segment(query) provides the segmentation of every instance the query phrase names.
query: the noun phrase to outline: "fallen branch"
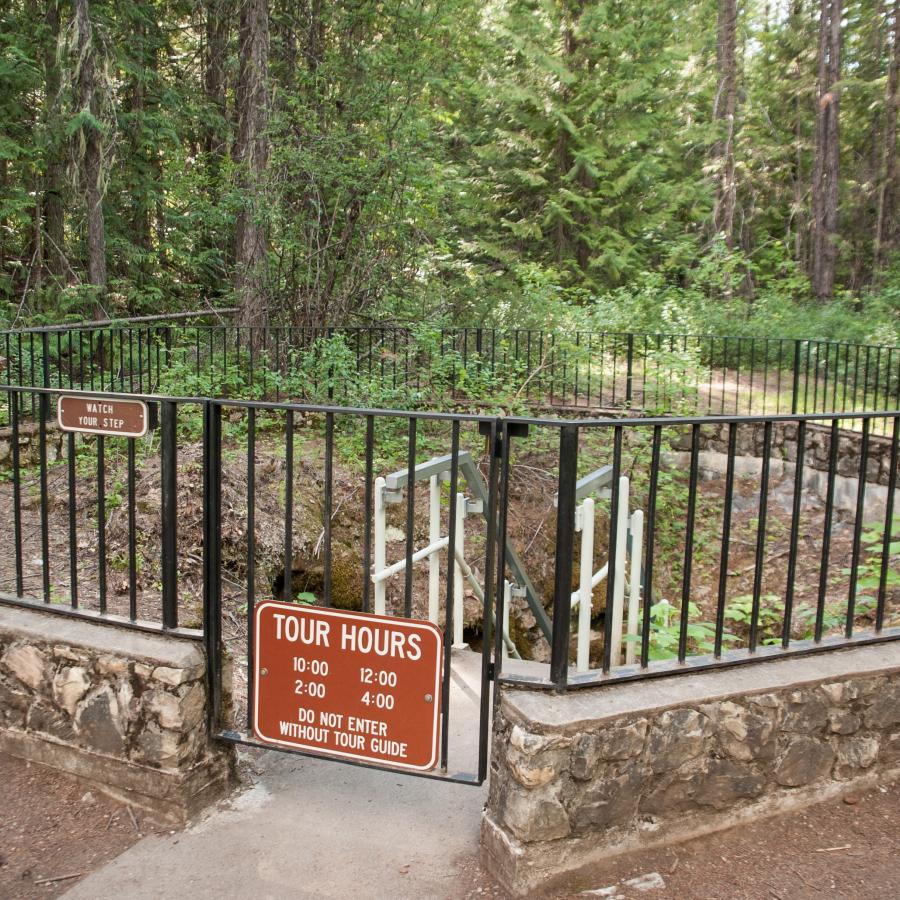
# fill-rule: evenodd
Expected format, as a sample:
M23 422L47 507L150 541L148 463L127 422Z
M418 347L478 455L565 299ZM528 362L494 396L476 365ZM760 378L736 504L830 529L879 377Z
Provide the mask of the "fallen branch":
M79 872L70 874L35 880L34 885L45 885L67 880L69 880L83 876L85 872Z

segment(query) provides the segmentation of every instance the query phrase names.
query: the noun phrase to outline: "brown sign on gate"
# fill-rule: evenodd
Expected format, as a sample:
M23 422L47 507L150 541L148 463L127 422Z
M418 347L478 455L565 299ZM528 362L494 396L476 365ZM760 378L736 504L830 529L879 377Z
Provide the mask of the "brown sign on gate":
M331 756L418 770L430 770L437 765L443 640L440 630L429 622L332 610L267 600L256 607L254 626L254 732L263 742L318 752Z
M149 422L149 413L147 403L139 400L104 397L88 397L76 395L62 395L58 398L57 407L58 422L61 430L109 436L139 438L147 433Z

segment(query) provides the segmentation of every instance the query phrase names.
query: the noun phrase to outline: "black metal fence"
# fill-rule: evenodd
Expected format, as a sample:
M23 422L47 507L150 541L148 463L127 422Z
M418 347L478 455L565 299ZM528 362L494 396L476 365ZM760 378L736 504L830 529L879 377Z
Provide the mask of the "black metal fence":
M65 433L56 427L56 391L40 388L0 387L0 513L8 529L8 539L0 550L0 601L29 599L54 612L100 619L143 630L165 630L191 637L201 637L202 586L197 578L186 586L180 585L180 573L195 552L178 539L188 510L179 507L178 496L188 481L202 477L202 460L198 448L187 450L188 463L179 459L179 444L185 437L184 419L200 420L204 401L143 397L153 408L158 427L144 439ZM202 505L197 500L192 513L199 517Z
M450 645L466 644L480 651L480 736L476 771L457 780L481 781L486 775L490 681L562 690L900 638L900 517L897 505L900 411L795 415L629 418L572 420L142 395L156 410L157 427L140 440L61 433L52 422L59 387L0 386L0 513L10 529L0 552L0 602L32 604L64 614L207 639L216 734L252 744L253 610L259 597L432 619L445 633L443 772L448 773ZM234 663L234 705L224 697L225 653ZM854 418L860 431L841 427Z
M896 505L900 413L861 414L861 432L845 430L842 415L688 417L577 421L510 419L502 422L501 498L507 515L528 495L529 468L547 447L556 465L551 638L547 665L499 660L506 681L564 689L754 661L900 637L900 516ZM585 550L588 514L603 537ZM528 437L503 441L505 429L528 428ZM591 614L573 617L573 607L587 596ZM505 543L501 531L499 572L503 572ZM583 663L576 644L585 648Z
M372 404L395 408L440 407L455 400L475 404L488 397L511 412L545 408L563 411L639 410L653 414L759 415L873 411L900 408L900 347L808 340L669 334L574 332L565 335L530 329L363 327L321 328L243 328L229 323L209 324L151 321L120 325L110 324L0 332L1 379L7 384L145 393L160 391L251 399Z

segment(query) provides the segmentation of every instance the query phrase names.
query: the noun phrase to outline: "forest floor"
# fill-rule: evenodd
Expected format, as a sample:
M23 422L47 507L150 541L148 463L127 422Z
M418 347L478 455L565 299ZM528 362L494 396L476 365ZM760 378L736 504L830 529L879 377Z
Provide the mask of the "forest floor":
M0 793L2 797L2 814L0 818L0 897L16 900L59 897L83 877L117 856L146 834L159 833L159 829L144 821L141 813L86 787L84 783L54 770L0 753Z
M851 900L897 896L900 874L900 785L894 782L865 793L851 793L796 812L760 820L663 849L647 850L613 859L578 875L577 890L556 892L556 897L601 896L611 900L816 900L827 897Z

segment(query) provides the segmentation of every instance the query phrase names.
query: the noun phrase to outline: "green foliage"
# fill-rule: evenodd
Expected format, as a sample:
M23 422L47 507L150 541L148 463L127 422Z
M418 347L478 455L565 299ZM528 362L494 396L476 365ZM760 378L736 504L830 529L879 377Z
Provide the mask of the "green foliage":
M650 618L649 657L651 661L677 658L680 630L680 608L664 599L650 606ZM701 614L699 607L693 603L689 603L688 608L689 623L686 632L688 640L687 653L691 655L711 655L715 649L715 623L697 621ZM722 645L726 649L738 640L737 636L723 630ZM640 642L640 636L631 636L626 639L632 642Z
M884 522L878 521L861 534L862 557L857 570L857 610L861 604L869 609L873 609L877 602L877 593L881 583L884 547ZM895 514L892 519L887 548L887 564L885 572L885 591L890 591L900 587L900 514ZM848 575L852 574L851 569L845 567L842 572Z
M846 6L841 95L841 194L838 290L833 304L813 303L810 293L810 181L813 164L818 7L742 5L739 17L739 106L734 126L739 223L732 248L710 231L716 164L710 153L723 131L712 115L717 95L715 3L672 0L666 4L577 4L544 0L504 0L487 6L467 0L402 0L390 8L371 0L322 4L300 18L291 3L269 3L267 167L258 187L269 252L266 291L272 321L320 325L373 319L433 326L456 323L576 330L656 330L898 342L900 267L895 238L876 260L874 232L885 181L886 85L893 13L883 4L858 0ZM0 322L161 311L232 301L236 215L249 203L235 158L238 61L236 5L89 1L97 64L94 112L79 99L71 4L60 4L61 21L54 27L50 5L11 0L0 14ZM86 219L77 171L84 133L101 133L108 292L87 284ZM453 368L448 356L444 375L465 398L493 386L483 370ZM222 30L221 85L213 86L208 27ZM63 235L56 254L46 219L55 197L63 205Z

